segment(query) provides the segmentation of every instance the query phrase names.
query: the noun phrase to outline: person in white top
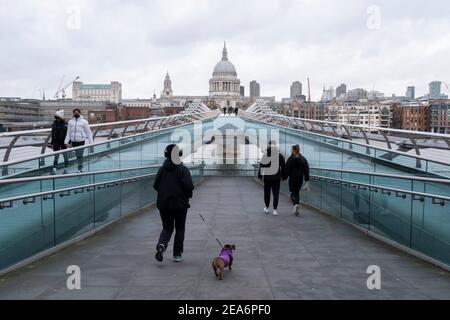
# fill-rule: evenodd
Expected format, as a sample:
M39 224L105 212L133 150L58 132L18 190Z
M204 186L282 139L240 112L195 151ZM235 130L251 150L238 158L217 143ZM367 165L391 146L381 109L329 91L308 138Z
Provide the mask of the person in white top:
M72 119L68 123L67 134L65 139L65 143L68 148L75 148L80 147L85 145L87 140L91 144L93 144L93 138L91 130L88 122L81 114L80 109L74 109ZM83 172L83 159L84 147L79 149L75 150L76 155L78 164L78 171L79 173Z

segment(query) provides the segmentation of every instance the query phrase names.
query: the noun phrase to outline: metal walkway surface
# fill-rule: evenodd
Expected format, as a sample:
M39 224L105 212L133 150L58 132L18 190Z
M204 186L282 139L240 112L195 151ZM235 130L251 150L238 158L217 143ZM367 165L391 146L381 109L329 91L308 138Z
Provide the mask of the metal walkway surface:
M0 278L0 299L282 299L450 299L450 274L440 269L367 236L348 224L311 208L303 207L299 219L293 215L289 197L280 195L279 217L263 214L263 189L250 178L208 178L196 189L188 215L185 246L185 261L179 264L171 262L172 247L167 251L162 265L154 260L154 249L162 225L156 208L128 217L100 232L94 236ZM215 280L210 261L219 253L220 248L200 218L199 212L204 216L214 232L223 243L232 243L237 246L234 269L226 272L224 281ZM66 267L77 264L81 269L81 290L69 291L66 286ZM366 283L369 276L366 271L369 265L378 265L381 269L381 290L368 290Z

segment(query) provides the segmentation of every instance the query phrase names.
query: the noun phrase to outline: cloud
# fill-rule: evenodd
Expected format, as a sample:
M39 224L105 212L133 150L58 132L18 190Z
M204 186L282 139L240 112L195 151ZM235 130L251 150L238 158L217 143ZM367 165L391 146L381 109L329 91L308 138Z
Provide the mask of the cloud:
M209 0L138 0L132 1L104 0L24 0L20 1L0 0L0 37L2 45L0 52L0 96L38 97L38 89L45 88L48 96L55 92L62 76L66 74L66 81L79 74L82 81L90 83L107 83L113 80L122 81L125 98L150 97L154 91L159 95L166 70L171 72L175 94L208 94L208 82L215 64L220 58L224 39L228 42L230 60L235 64L240 78L247 88L250 81L256 79L261 83L261 94L281 98L289 95L289 85L299 79L306 89L306 78L311 77L313 98L320 98L323 85L336 86L343 82L351 88L362 87L399 95L404 93L407 85L416 85L418 94L426 94L428 81L439 80L450 82L449 37L450 22L447 15L450 3L444 0L433 1L415 0L406 2L382 0L374 1L350 0L346 1L318 0L217 1ZM374 4L380 13L375 30L368 27L368 20L375 17L366 10ZM80 11L79 17L74 16L74 8Z

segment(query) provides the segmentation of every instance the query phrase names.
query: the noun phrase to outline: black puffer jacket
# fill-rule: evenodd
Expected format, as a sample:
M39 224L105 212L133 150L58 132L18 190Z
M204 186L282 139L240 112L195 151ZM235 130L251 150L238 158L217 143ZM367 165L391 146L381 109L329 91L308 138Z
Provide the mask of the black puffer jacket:
M172 211L190 209L189 200L193 195L194 186L190 172L188 168L182 164L177 165L167 158L158 172L153 186L156 191L158 191L157 200L157 206L159 210L163 211L174 210Z
M55 120L52 125L52 136L51 143L49 143L53 146L64 146L64 141L66 137L67 131L67 123L63 120Z
M261 160L259 172L258 177L264 181L280 181L281 179L285 180L287 178L285 174L285 159L276 147L269 147L266 151ZM278 164L278 168L271 168L271 157L272 151L274 154L278 154L279 159Z
M309 164L305 157L300 154L296 156L292 155L288 158L286 165L286 175L292 180L296 181L301 185L303 182L303 180L308 181L310 180Z

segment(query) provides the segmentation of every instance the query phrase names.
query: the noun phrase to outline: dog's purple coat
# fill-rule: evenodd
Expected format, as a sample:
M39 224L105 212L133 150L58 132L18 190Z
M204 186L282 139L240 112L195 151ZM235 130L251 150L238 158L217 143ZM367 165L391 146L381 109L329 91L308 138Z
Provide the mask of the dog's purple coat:
M223 248L219 256L219 258L223 259L225 267L228 267L230 263L232 256L233 253L231 248Z

